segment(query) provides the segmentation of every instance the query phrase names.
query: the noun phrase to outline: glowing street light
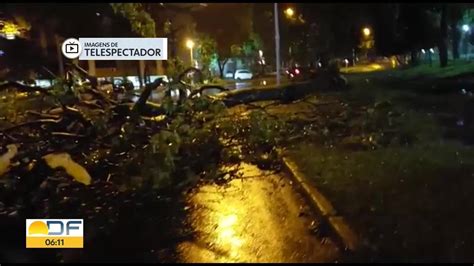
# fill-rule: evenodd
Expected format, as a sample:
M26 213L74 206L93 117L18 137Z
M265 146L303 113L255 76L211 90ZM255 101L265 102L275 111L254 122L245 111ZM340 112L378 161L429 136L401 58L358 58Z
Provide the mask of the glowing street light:
M186 42L186 47L190 49L193 49L194 45L194 42L190 39L189 38Z
M11 40L15 39L17 35L20 35L20 27L17 25L11 22L3 22L2 20L3 27L0 31L0 32L6 39Z
M465 24L462 26L462 30L465 32L468 32L470 29L469 25Z
M293 17L293 16L295 13L294 9L290 8L292 7L287 7L289 8L285 9L284 13L285 13L287 17Z
M364 36L368 37L369 35L370 37L371 32L370 28L366 27L363 29L363 32Z
M194 41L190 39L189 38L186 42L186 46L189 50L190 48L190 62L192 66L193 64L193 53Z

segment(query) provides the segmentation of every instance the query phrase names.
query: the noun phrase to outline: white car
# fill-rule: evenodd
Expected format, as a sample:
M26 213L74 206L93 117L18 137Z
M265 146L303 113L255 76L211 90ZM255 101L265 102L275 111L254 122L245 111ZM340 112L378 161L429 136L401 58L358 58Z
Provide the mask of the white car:
M249 70L245 69L237 69L234 75L234 79L239 80L248 79L252 79L253 75Z
M224 77L227 78L233 78L234 74L232 71L227 71L229 72L225 73Z

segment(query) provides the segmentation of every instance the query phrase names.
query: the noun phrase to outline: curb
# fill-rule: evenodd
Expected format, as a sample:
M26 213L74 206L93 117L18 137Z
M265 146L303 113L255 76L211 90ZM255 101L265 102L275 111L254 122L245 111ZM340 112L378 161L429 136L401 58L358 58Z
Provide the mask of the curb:
M322 194L318 190L314 184L300 171L295 163L287 157L284 156L282 151L279 149L278 154L283 162L284 168L289 172L290 176L301 189L304 195L309 201L310 205L326 220L344 246L346 250L353 252L359 249L360 245L358 236L351 228L344 218L338 214L329 200Z

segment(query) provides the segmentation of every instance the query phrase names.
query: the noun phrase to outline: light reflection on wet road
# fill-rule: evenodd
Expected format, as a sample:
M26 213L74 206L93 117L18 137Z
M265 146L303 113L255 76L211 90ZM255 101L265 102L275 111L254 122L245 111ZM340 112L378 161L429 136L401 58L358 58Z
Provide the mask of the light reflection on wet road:
M271 77L259 78L255 78L251 80L235 80L234 82L230 81L226 87L229 89L233 90L238 89L236 90L245 89L259 87L269 87L276 86L276 76L269 76ZM281 81L281 85L286 84L289 82L286 77L282 74Z
M300 195L295 193L286 176L272 174L260 170L254 166L243 165L244 177L241 179L234 179L227 186L211 185L204 185L188 196L188 202L190 209L190 222L197 235L193 241L184 242L179 245L178 251L182 262L335 262L339 256L339 252L335 244L328 238L323 239L311 233L309 227L313 219L317 219L308 209Z

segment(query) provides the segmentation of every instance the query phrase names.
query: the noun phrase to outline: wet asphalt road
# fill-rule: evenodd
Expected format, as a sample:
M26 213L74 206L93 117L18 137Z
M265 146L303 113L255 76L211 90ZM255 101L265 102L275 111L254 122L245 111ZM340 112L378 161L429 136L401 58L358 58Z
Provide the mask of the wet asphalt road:
M300 194L296 193L287 176L259 170L256 166L243 165L242 170L244 174L242 178L232 180L228 185L203 185L187 197L190 214L188 218L197 237L193 240L181 243L178 248L180 262L336 262L340 256L340 252L335 244L331 239L319 236L310 230L312 222L318 223L319 218L311 212Z
M212 184L202 185L187 196L188 220L196 236L193 240L183 242L178 245L178 262L212 263L216 262L337 262L341 257L341 252L331 238L312 232L313 224L319 224L320 218L312 212L301 196L292 185L289 177L282 173L276 174L260 170L256 166L242 165L243 178L235 179L224 185ZM261 79L236 83L236 89L246 88L261 83ZM241 114L245 111L236 107L230 110ZM152 95L152 101L159 101L159 95ZM274 84L274 80L265 84L266 86ZM284 112L290 111L287 107Z
M252 88L257 87L265 87L276 86L276 76L268 76L266 77L262 77L254 78L250 80L227 80L227 84L226 88L230 89L231 90L236 90ZM280 85L282 85L290 83L290 82L285 75L281 75L281 78Z

